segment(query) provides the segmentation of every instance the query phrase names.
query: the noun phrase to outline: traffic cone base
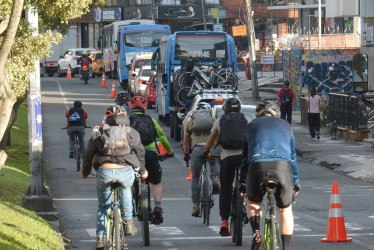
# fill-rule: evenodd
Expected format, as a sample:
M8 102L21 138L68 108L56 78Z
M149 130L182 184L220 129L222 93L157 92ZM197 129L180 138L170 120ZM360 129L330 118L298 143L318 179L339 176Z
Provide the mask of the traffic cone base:
M113 81L112 86L111 95L110 96L111 98L115 98L116 97L115 82L116 81Z
M67 74L67 78L70 79L72 78L70 64L68 67Z
M101 83L101 87L107 87L106 79L105 75L105 71L103 71L102 79Z
M342 206L340 198L338 183L337 182L333 182L332 190L331 195L330 201L329 216L328 222L327 233L326 238L322 239L321 238L321 242L348 242L352 241L352 238L347 238L343 214L342 213Z

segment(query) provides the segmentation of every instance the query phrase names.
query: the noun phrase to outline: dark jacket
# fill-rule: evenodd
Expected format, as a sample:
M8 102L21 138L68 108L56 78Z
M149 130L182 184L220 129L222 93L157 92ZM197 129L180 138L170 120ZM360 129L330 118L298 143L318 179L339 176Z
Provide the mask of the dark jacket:
M136 168L140 168L140 173L145 172L145 153L144 148L141 142L139 133L134 129L131 128L128 139L131 149L131 153L121 156L106 156L101 153L99 149L99 142L98 144L92 136L87 144L85 156L83 163L82 175L87 176L90 174L92 166L97 171L100 166L104 163L128 164ZM129 120L126 116L122 115L118 115L107 118L106 123L112 126L123 124L129 127L130 123Z

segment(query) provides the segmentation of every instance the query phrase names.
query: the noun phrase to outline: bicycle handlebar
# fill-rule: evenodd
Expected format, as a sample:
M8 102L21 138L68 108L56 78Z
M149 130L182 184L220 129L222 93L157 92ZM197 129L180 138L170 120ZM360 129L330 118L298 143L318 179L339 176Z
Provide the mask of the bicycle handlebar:
M61 129L61 130L68 129L68 127L64 127L62 128ZM91 128L91 126L83 126L86 128Z

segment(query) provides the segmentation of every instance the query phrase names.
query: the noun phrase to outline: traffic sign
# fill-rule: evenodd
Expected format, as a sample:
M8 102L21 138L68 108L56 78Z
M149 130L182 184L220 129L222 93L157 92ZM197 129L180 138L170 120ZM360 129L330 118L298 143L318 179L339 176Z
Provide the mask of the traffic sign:
M274 64L274 55L261 55L261 64Z
M247 34L247 26L245 25L241 25L239 26L233 26L232 28L232 32L233 36L246 36Z

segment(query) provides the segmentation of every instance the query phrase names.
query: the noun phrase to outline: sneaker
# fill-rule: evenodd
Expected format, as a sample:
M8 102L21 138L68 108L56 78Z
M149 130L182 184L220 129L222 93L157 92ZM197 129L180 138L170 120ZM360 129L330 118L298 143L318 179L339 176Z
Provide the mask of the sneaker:
M74 158L74 157L72 150L69 154L69 158Z
M104 249L106 244L106 239L103 237L97 237L95 248L96 250L100 249Z
M156 205L154 208L153 213L154 221L152 222L157 225L162 223L163 221L163 217L162 215L163 211L161 207Z
M317 139L319 140L320 138L320 133L318 132L316 132Z
M125 220L124 222L124 225L125 235L136 235L137 231L137 229L134 224L133 219L129 220Z
M214 194L219 194L220 186L219 176L212 176L213 193Z
M221 228L220 229L219 234L223 237L231 236L231 233L229 231L228 224L227 220L222 220Z
M201 216L200 215L200 204L198 203L193 203L193 205L192 216L197 217Z
M251 250L259 250L261 246L261 235L259 231L260 230L256 230L253 236L252 241Z
M315 138L311 138L313 140L317 140Z

